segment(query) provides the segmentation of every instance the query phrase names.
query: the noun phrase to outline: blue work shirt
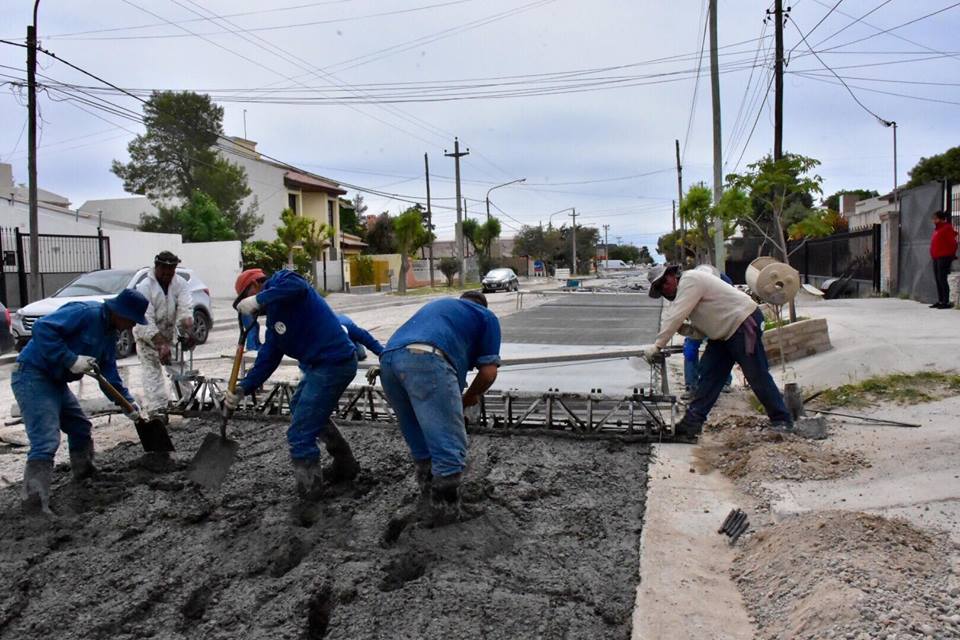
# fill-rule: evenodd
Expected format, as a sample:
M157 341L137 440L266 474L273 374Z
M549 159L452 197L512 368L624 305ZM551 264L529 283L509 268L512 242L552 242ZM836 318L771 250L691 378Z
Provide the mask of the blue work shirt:
M260 306L266 313L266 331L264 343L260 348L254 365L240 383L245 393L250 393L261 386L280 363L284 355L296 359L302 367L313 367L327 363L341 362L355 356L355 347L344 331L337 317L325 301L304 278L289 270L282 270L277 272L266 281L262 290L256 297Z
M499 322L495 314L483 306L467 300L451 298L443 298L426 304L395 332L388 342L385 351L396 350L415 343L429 344L443 351L456 371L461 388L466 387L466 375L470 369L483 365L500 363L501 330Z
M367 331L353 322L351 318L343 314L338 314L337 318L346 331L349 338L356 344L362 345L379 357L383 353L384 347L380 342Z
M116 364L116 348L117 334L110 321L108 310L102 302L82 301L66 303L58 310L37 320L33 327L31 339L18 356L17 362L41 371L52 380L65 383L82 379L82 374L71 373L70 368L80 354L96 358L102 376L130 402L134 401L119 375Z

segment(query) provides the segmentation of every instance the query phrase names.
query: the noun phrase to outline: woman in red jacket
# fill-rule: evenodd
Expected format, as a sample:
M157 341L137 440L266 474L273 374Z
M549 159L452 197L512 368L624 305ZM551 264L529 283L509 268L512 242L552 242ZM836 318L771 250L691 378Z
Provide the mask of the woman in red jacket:
M935 227L931 240L930 250L938 296L938 302L929 306L939 309L948 309L952 306L949 302L949 290L947 277L951 269L951 263L956 257L958 245L957 233L950 221L948 214L942 211L938 211L933 214L933 220Z

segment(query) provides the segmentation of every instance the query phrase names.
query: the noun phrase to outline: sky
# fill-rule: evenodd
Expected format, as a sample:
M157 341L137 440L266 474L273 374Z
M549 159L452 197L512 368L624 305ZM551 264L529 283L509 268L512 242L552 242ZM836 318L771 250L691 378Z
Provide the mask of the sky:
M208 91L225 110L225 134L250 138L264 154L346 184L378 192L364 195L370 213L402 211L412 201L425 202L424 153L429 155L435 221L440 239L451 238L456 217L452 151L455 135L469 152L460 162L467 216L483 216L488 189L524 177L526 182L493 189L489 200L508 237L524 224L561 223L575 207L580 223L607 228L609 240L654 246L658 237L672 228L671 204L677 197L674 140L680 140L684 185L712 181L712 126L708 44L703 52L706 0L643 1L626 0L75 0L67 4L40 0L38 31L44 49L122 88ZM892 131L877 119L898 122L898 182L918 160L958 144L960 5L944 0L795 0L783 32L788 61L784 84L784 150L820 159L824 193L860 188L889 192L894 184ZM739 170L773 150L773 23L763 21L772 3L750 0L719 0L718 20L724 174ZM91 97L69 88L40 92L39 185L81 204L84 200L124 196L121 181L108 170L113 159L127 160L126 145L143 126L118 114L80 102ZM26 181L24 48L0 43L0 162L12 162L16 181ZM0 28L2 38L23 42L34 1L9 0ZM94 86L99 82L41 53L39 81ZM140 113L141 103L126 95L96 94L120 107Z

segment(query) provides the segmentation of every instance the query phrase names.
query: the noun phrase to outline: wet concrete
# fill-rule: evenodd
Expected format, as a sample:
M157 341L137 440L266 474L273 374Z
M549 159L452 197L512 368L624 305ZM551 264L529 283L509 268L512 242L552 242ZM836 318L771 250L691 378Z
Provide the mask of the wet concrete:
M66 467L57 467L52 504L57 520L19 515L19 484L0 492L0 638L34 639L219 638L629 638L644 504L648 448L611 442L481 436L473 438L464 497L472 519L441 529L430 529L409 518L417 493L407 452L395 428L367 427L343 428L365 470L353 484L329 488L323 502L313 505L296 501L284 440L285 422L237 421L230 425L242 455L220 491L206 495L185 479L186 462L215 424L186 420L172 435L180 450L171 469L159 474L141 467L136 445L121 445L99 457L100 476L80 485L71 482Z

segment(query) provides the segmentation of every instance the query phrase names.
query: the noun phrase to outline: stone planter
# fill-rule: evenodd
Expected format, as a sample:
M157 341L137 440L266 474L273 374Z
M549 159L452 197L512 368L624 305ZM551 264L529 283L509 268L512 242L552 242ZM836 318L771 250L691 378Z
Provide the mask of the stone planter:
M830 341L826 318L803 320L764 332L763 339L764 347L771 367L780 361L781 343L785 360L792 361L828 350L832 348Z

